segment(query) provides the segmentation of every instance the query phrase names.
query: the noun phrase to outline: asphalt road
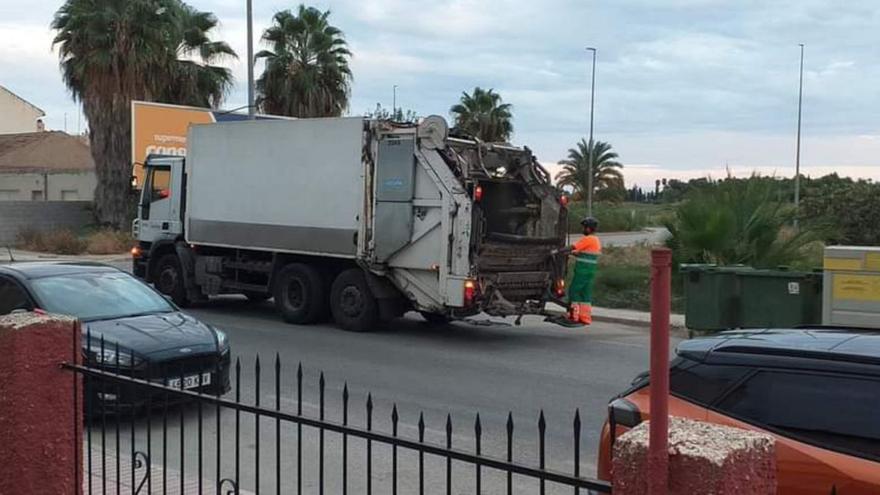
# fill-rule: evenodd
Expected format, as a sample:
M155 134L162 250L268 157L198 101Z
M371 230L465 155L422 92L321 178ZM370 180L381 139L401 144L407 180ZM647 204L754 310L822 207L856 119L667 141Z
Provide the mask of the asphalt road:
M634 376L648 368L648 339L646 330L599 322L588 329L568 329L527 318L521 326L481 326L465 323L433 328L412 315L368 334L348 333L329 325L299 326L282 323L270 303L254 304L230 295L188 312L228 332L235 359L242 360L241 401L254 404L256 396L254 373L255 357L261 357L260 404L275 407L274 360L277 353L282 364L280 406L284 411L296 411L295 370L301 361L304 373L303 407L305 415L319 416L318 378L323 371L326 382L326 418L339 422L342 418L341 393L345 382L351 393L349 419L355 425L365 426L364 402L370 392L375 403L373 428L391 433L390 412L395 403L399 410L401 436L417 439L419 413L424 413L427 441L442 444L447 413L454 424L454 446L471 452L475 446L474 421L478 411L482 422L482 453L502 458L506 455L505 425L510 412L515 420L514 457L521 462L538 466L538 416L543 410L546 420L547 466L567 473L574 470L572 424L575 411L579 409L582 425L580 472L589 475L595 474L596 449L608 399L627 387ZM243 489L255 489L254 457L261 452L260 487L273 493L275 485L275 421L263 418L258 448L253 415L240 415L241 461L240 475ZM156 438L161 429L161 414L153 414L154 465L166 464L172 474L179 464L179 409L171 407L169 452L159 453ZM184 409L186 474L193 477L197 459L198 410L192 406ZM328 493L340 492L340 436L327 432L325 466ZM235 414L227 410L221 414L222 475L233 475ZM283 491L293 490L296 435L293 425L282 427ZM317 485L318 433L308 428L303 435L305 486ZM364 478L364 442L353 438L350 442L349 488L359 494ZM205 479L214 479L216 419L212 410L204 411ZM373 446L375 484L390 483L390 447ZM415 455L401 451L401 493L416 489ZM462 464L455 469L456 494L473 491L473 468ZM431 486L442 486L444 473L444 460L427 457L426 466ZM491 494L504 485L504 475L486 470L483 483ZM136 423L138 450L144 450L146 420L142 418ZM128 453L128 423L123 420L121 450ZM516 492L534 492L535 484L524 481ZM92 438L99 444L99 429L94 429ZM111 428L111 449L115 447Z

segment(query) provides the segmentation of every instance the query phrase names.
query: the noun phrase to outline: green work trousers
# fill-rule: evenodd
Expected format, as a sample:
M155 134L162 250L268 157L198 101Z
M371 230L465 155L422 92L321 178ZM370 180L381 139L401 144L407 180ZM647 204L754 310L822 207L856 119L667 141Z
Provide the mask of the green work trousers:
M569 292L569 303L583 303L592 304L592 295L594 282L597 270L597 259L587 259L577 258L575 264L574 273Z

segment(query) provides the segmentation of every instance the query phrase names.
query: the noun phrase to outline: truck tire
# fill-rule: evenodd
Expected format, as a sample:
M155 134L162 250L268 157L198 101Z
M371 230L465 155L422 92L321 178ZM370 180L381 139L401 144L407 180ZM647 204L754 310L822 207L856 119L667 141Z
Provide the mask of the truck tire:
M170 296L177 305L183 307L189 306L191 302L187 296L184 280L185 275L182 269L181 263L176 254L166 254L159 259L156 265L153 279L155 286L159 292Z
M275 306L286 322L296 324L306 324L316 322L325 311L327 300L324 278L318 270L311 266L299 263L293 263L282 268L276 276L274 284L274 296Z
M355 268L344 271L333 282L331 290L331 308L335 323L347 331L364 332L372 330L379 321L379 305L368 285L363 270Z

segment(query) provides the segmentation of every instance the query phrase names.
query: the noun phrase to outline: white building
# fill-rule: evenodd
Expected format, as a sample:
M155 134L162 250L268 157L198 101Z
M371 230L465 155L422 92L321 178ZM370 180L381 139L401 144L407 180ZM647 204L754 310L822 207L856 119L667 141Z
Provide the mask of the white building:
M83 140L60 131L48 131L0 135L0 201L92 201L97 182L94 163L89 147Z
M1 85L0 86L0 134L25 133L43 130L41 118L45 116L45 112L31 103L16 95Z

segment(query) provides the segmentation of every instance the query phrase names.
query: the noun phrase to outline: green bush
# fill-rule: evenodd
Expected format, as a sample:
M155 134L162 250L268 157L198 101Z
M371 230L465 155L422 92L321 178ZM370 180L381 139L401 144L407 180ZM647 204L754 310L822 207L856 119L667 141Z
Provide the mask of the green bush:
M594 205L593 216L599 220L601 232L639 231L643 229L649 224L648 217L643 209L626 204L614 205L600 203ZM571 205L569 209L568 227L570 233L579 233L583 230L579 223L586 215L586 204L578 202Z
M804 192L804 199L801 205L801 220L808 223L818 221L834 227L828 231L827 240L835 243L859 245L880 245L880 184L863 181L854 181L832 175L808 182Z
M650 246L641 245L622 247L606 247L600 259L593 294L593 304L598 307L629 309L643 311L650 311ZM683 286L677 274L673 274L672 297L672 311L678 313L684 310ZM573 265L569 266L569 285L573 272Z
M816 224L804 224L798 231L791 228L796 214L790 204L781 202L776 197L774 184L766 179L755 176L748 180L733 180L717 182L713 186L691 191L675 209L674 216L666 225L672 236L668 241L668 246L673 249L676 263L689 263L743 264L758 267L772 267L795 264L805 259L808 246L823 238L825 231Z

